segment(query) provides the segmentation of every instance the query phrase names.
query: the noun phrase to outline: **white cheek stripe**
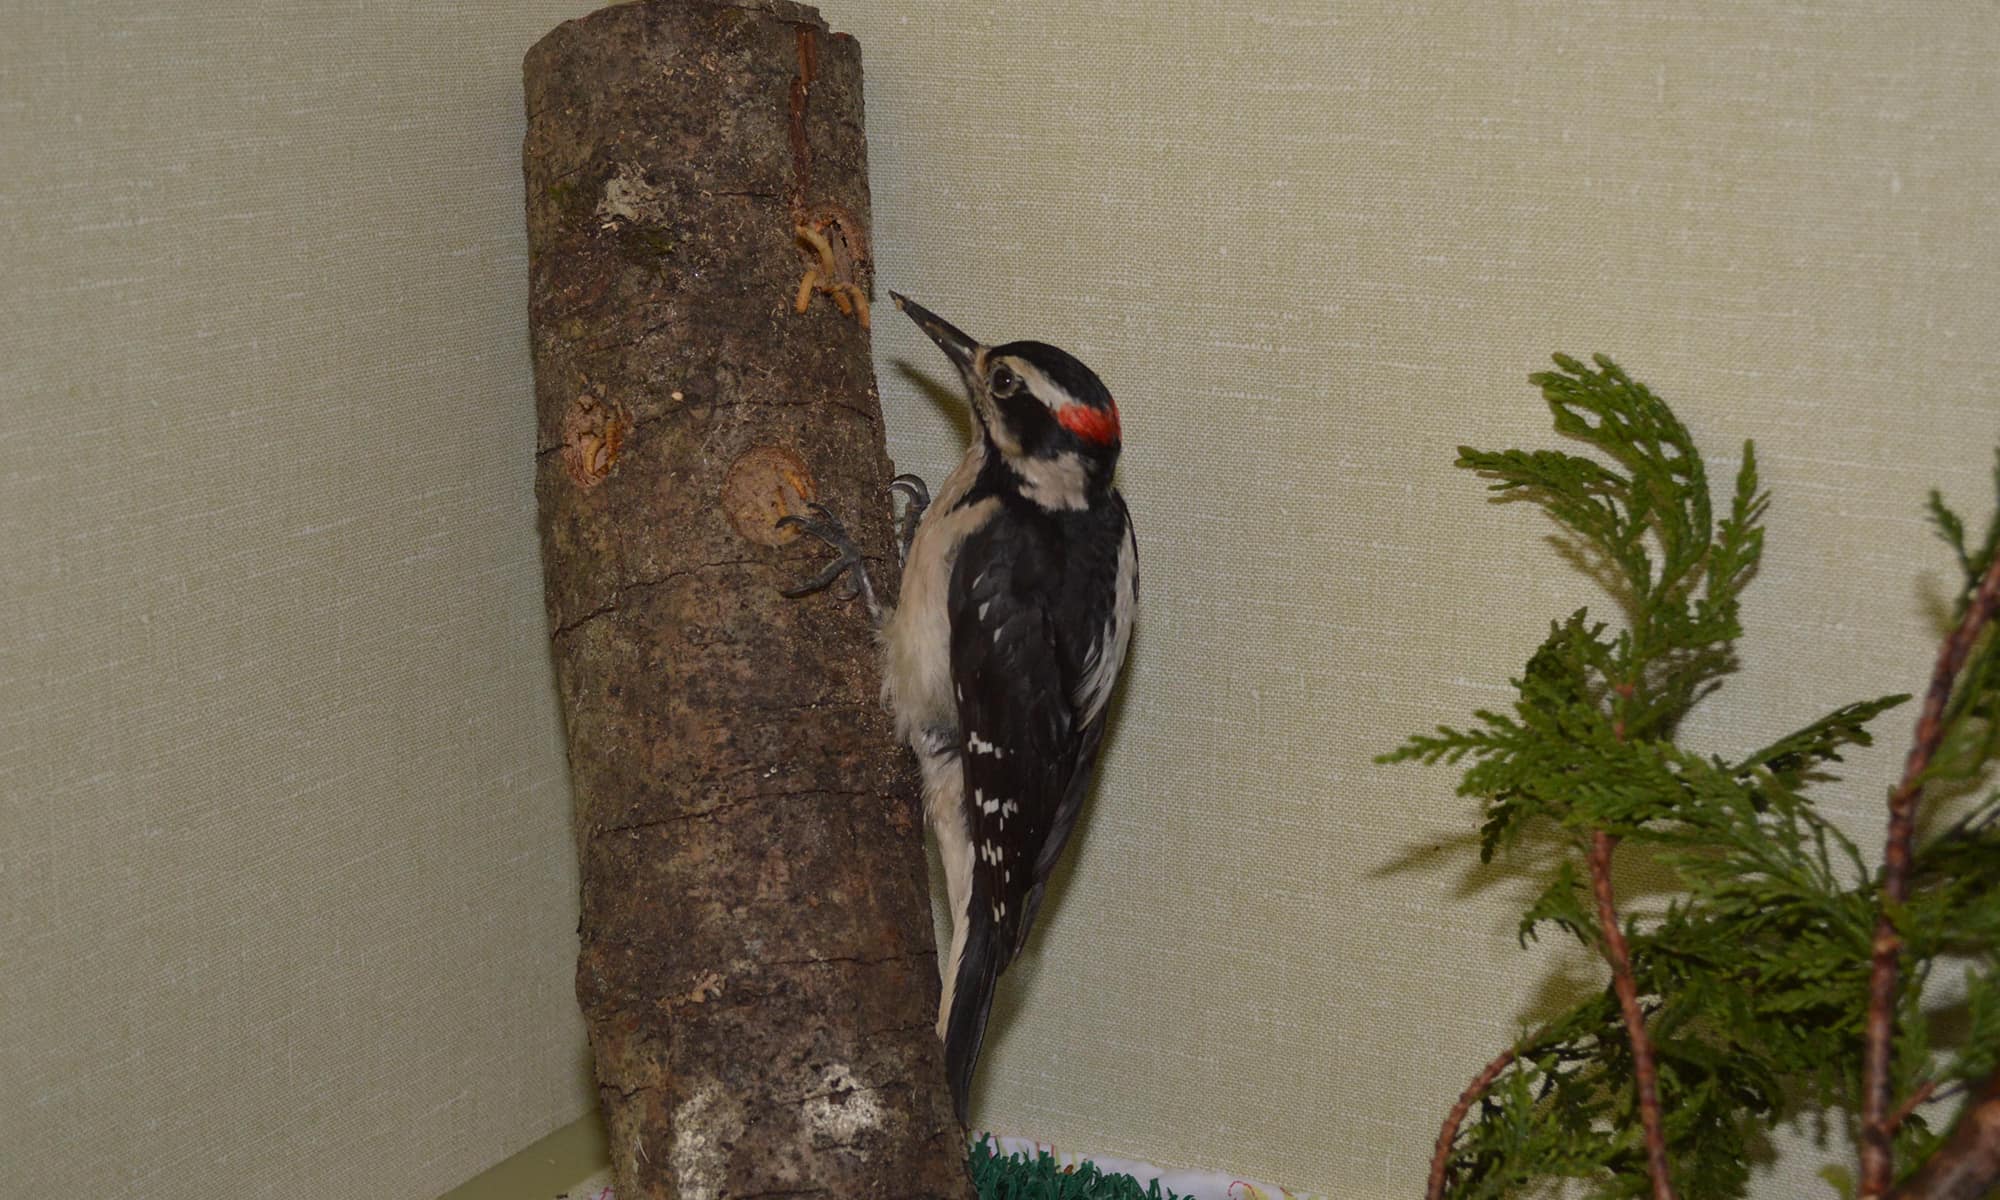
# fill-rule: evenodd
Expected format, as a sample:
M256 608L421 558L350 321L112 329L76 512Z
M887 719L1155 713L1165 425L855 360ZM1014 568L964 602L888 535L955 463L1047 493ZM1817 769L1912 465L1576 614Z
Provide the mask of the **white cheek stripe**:
M1059 413L1064 409L1077 403L1073 396L1038 367L1019 358L1008 356L1004 361L1029 387L1035 398L1040 401L1053 413Z
M1053 458L1008 458L1008 463L1023 480L1022 493L1043 508L1051 511L1062 510L1082 511L1088 507L1088 474L1082 459L1073 452L1064 452Z

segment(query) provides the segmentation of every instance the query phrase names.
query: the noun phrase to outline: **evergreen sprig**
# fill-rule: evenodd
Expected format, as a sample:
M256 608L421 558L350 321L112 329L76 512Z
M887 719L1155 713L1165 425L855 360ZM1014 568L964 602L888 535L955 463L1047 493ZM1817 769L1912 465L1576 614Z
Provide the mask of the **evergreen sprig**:
M1518 678L1510 711L1476 711L1473 724L1415 736L1378 760L1460 765L1459 793L1481 801L1481 860L1513 852L1525 838L1554 844L1558 854L1519 924L1522 944L1550 929L1602 954L1611 936L1592 897L1591 845L1637 847L1670 873L1676 887L1661 914L1618 920L1645 1033L1673 1190L1688 1198L1741 1196L1752 1156L1774 1123L1805 1111L1830 1110L1851 1125L1858 1106L1879 885L1866 857L1805 795L1853 748L1871 744L1870 721L1910 698L1897 694L1845 705L1738 759L1696 755L1675 744L1674 731L1689 709L1737 667L1741 595L1761 560L1768 495L1759 488L1754 447L1746 441L1727 512L1716 519L1703 460L1690 434L1664 402L1602 355L1592 365L1557 355L1556 370L1533 375L1559 431L1592 452L1459 449L1457 464L1487 476L1497 497L1536 502L1567 531L1571 550L1611 592L1623 620L1615 626L1581 609L1554 623ZM1511 1197L1566 1177L1607 1196L1661 1195L1663 1182L1649 1169L1628 1015L1610 986L1526 1033L1476 1104L1476 1120L1460 1131L1447 1123L1440 1180L1453 1197ZM1890 914L1904 941L1905 979L1895 1014L1895 1095L1916 1100L1991 1076L2000 1055L2000 793L1914 851L1909 899ZM1926 778L1962 782L1980 776L2000 748L2000 640L1988 630L1965 656ZM2000 509L1980 541L1934 492L1928 514L1966 575L1959 616L2000 550ZM1962 1031L1951 1048L1935 1048L1923 1004L1935 965L1945 958L1969 964ZM1912 1170L1941 1143L1922 1108L1914 1105L1895 1131L1900 1162Z

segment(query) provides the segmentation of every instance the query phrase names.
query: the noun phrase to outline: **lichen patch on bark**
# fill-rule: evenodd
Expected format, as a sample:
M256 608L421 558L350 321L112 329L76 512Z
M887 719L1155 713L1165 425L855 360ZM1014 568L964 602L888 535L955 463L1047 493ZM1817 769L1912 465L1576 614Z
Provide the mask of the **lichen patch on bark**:
M828 1065L822 1072L823 1093L807 1098L801 1109L815 1143L822 1145L853 1145L865 1134L880 1127L884 1119L884 1109L877 1091L860 1083L845 1064Z
M672 1119L673 1132L669 1155L671 1169L680 1200L717 1200L725 1191L729 1146L742 1131L742 1122L720 1085L709 1083L675 1108Z

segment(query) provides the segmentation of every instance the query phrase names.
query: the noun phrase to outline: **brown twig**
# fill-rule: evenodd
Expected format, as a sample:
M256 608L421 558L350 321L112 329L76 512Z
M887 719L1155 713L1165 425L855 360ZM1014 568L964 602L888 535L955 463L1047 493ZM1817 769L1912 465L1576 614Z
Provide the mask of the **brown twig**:
M1599 829L1593 832L1588 860L1605 953L1612 970L1613 982L1633 1053L1638 1101L1654 1200L1675 1200L1667 1159L1665 1137L1658 1096L1656 1061L1640 1007L1627 944L1618 920L1610 873L1617 837ZM1427 1200L1441 1200L1450 1151L1460 1125L1472 1105L1516 1057L1511 1048L1492 1061L1464 1091L1444 1123L1433 1155ZM1628 701L1637 691L1631 684L1616 684L1613 689ZM1626 732L1622 715L1614 717L1613 734L1622 742Z
M1890 912L1908 900L1916 815L1924 778L1945 732L1943 717L1955 682L1972 645L2000 603L2000 555L1982 578L1967 610L1939 652L1901 780L1889 799L1890 813L1884 858L1881 908L1873 936L1868 1011L1864 1042L1859 1195L1865 1200L1886 1196L1893 1180L1893 1142L1896 1123L1889 1117L1892 1094L1891 1064L1902 940Z
M1675 1195L1669 1175L1663 1127L1657 1089L1657 1071L1653 1050L1645 1027L1624 934L1618 920L1610 876L1612 856L1618 839L1604 830L1593 831L1589 864L1605 955L1613 972L1613 983L1633 1053L1638 1100L1654 1200L1674 1200Z
M1888 1127L1892 1136L1920 1105L1929 1100L1937 1088L1939 1082L1933 1078L1924 1082L1911 1093L1888 1120Z
M2000 1180L2000 1071L1994 1072L1968 1102L1950 1134L1920 1169L1892 1193L1891 1200L1975 1200L1988 1194Z
M1515 1061L1516 1051L1510 1047L1488 1064L1465 1089L1446 1118L1439 1135L1431 1164L1427 1192L1427 1200L1442 1200L1450 1154L1460 1126L1475 1102L1485 1093L1504 1070Z

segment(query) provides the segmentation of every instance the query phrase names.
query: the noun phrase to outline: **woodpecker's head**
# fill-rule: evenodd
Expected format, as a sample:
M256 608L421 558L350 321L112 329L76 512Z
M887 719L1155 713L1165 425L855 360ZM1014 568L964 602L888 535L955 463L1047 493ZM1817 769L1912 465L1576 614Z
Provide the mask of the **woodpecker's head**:
M1107 486L1121 447L1120 421L1115 401L1097 375L1068 352L1042 342L1020 341L991 347L979 344L955 326L893 291L894 301L934 340L959 370L984 438L1029 485L1030 492L1052 507L1083 507L1085 490ZM1060 486L1073 477L1075 489Z

